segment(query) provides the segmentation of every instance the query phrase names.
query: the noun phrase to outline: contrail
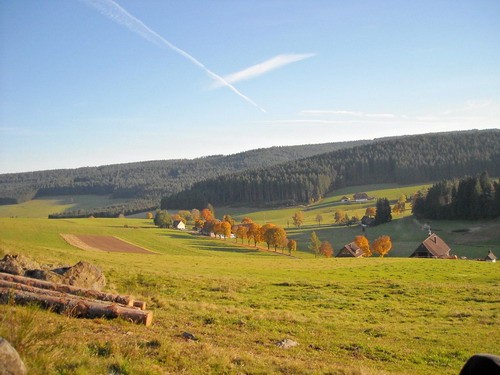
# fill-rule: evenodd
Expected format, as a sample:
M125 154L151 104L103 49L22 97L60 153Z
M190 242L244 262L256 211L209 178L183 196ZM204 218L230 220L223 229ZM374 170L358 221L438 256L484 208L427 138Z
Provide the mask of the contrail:
M262 111L262 113L267 111L261 107L251 99L238 90L223 78L212 71L195 58L185 51L177 47L147 26L141 21L129 13L113 0L80 0L88 5L94 7L104 16L136 33L148 41L161 46L166 46L179 54L206 72L213 79L231 90L246 101Z

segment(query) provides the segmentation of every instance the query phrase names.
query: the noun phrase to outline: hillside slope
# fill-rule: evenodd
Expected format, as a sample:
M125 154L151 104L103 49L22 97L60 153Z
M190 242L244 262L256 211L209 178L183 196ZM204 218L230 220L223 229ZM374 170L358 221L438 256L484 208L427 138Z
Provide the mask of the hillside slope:
M218 177L194 184L191 189L166 198L162 200L162 207L167 208L205 207L208 202L218 205L245 204L258 205L274 203L284 205L292 205L314 201L339 187L378 183L395 183L406 184L433 181L486 171L493 176L500 176L500 130L437 133L404 137L377 141L373 143L335 151L266 168Z
M14 204L30 200L36 197L89 194L98 195L109 195L113 198L122 198L135 199L136 201L128 204L128 208L144 209L158 205L161 197L178 192L190 187L193 183L207 179L249 169L266 167L318 154L371 142L367 141L337 142L312 145L277 147L258 149L227 156L217 155L189 160L185 159L152 161L72 169L65 169L0 175L0 204Z

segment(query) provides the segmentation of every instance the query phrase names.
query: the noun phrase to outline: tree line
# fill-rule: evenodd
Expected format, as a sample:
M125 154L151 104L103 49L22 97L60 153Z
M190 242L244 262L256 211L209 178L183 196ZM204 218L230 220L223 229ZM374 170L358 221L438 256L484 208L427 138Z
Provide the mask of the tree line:
M395 183L406 184L432 181L471 174L478 170L485 170L494 175L500 175L500 130L453 132L401 137L377 141L373 143L335 151L265 168L254 169L235 174L230 174L195 183L190 189L162 198L161 207L179 208L203 206L210 202L219 205L246 204L259 205L277 204L283 206L310 203L339 188L349 186L378 183Z
M415 196L412 210L417 218L440 219L454 220L459 219L473 220L482 219L492 219L500 216L500 180L492 180L486 171L479 175L458 179L444 180L435 184L426 191L420 191Z
M20 173L0 174L0 204L16 204L39 197L63 195L107 195L113 198L129 198L132 202L122 204L120 208L111 206L74 214L82 215L115 216L122 211L129 213L139 210L145 211L152 207L151 201L157 208L162 197L185 190L197 182L235 172L249 169L266 167L334 150L367 143L372 141L353 141L297 146L274 147L249 151L227 156L219 155L204 157L191 160L183 159L153 161L71 169L65 169Z

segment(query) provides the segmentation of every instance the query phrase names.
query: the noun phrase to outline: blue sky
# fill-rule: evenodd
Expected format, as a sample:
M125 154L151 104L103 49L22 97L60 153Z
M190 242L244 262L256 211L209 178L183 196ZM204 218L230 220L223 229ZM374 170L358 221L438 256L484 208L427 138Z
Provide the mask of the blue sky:
M214 154L228 154L262 147L330 142L439 131L500 128L500 1L422 0L418 1L268 0L264 1L222 0L143 0L17 0L0 2L0 173L100 165L135 161L195 157Z

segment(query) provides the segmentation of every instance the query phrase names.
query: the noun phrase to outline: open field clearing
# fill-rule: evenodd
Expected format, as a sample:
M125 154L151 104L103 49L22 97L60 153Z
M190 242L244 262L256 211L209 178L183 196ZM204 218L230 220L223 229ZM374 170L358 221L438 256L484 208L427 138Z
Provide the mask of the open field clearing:
M133 295L147 302L155 317L151 327L138 326L122 321L78 320L34 308L0 305L0 334L16 346L33 374L105 373L144 374L180 373L245 373L430 374L456 374L470 355L480 352L500 353L500 334L496 328L500 322L500 270L497 264L472 261L425 260L400 258L334 259L295 258L234 246L231 241L208 239L177 231L156 229L146 220L111 219L47 220L43 219L0 219L0 252L28 255L41 262L56 264L73 264L80 260L90 261L103 269L108 281L107 291ZM115 236L160 254L154 255L104 252L80 250L66 243L59 233L83 235ZM279 348L275 343L287 338L300 344L290 349ZM192 333L198 340L184 339L183 332Z
M112 199L104 195L72 195L70 196L59 196L38 198L33 200L14 205L0 205L0 217L46 218L50 214L83 209L89 209L112 205L120 204L129 200L125 199Z
M134 253L149 254L153 254L155 253L127 242L125 242L118 238L110 236L81 235L62 234L60 235L71 245L84 250L93 250L115 252Z

